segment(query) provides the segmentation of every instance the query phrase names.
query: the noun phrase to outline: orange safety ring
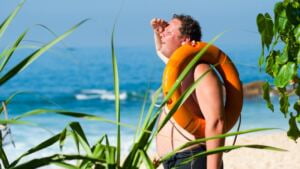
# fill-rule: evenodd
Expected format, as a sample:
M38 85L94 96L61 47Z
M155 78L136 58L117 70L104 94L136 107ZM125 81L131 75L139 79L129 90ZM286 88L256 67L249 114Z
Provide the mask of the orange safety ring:
M216 65L216 68L223 80L226 90L225 114L224 118L225 122L224 132L228 132L234 125L238 119L240 115L242 109L243 101L243 93L242 86L241 82L239 78L238 72L234 65L228 56L223 53L220 49L215 46L211 45L206 51L200 60L201 62ZM177 79L181 72L197 53L208 44L203 42L198 42L195 46L188 45L184 45L177 49L172 55L166 66L163 77L163 91L165 97ZM185 102L182 106L177 109L173 116L175 120L179 125L190 133L196 136L201 138L205 137L205 120L202 116L189 112L187 103ZM177 89L170 98L167 104L167 108L170 109L173 107L181 95L180 88Z

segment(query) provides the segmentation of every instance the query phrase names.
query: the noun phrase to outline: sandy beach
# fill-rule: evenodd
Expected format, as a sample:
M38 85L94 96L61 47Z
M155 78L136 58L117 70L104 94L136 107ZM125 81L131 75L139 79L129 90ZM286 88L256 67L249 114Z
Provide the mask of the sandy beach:
M299 156L300 148L300 138L297 143L291 140L287 137L285 132L274 132L270 133L249 134L245 136L239 136L236 145L255 144L259 144L277 147L288 150L285 152L280 152L276 151L264 150L245 148L238 149L224 154L223 158L224 164L224 169L300 169L300 154ZM226 139L226 145L231 145L233 139ZM163 169L163 167L159 165L159 169Z
M300 169L300 154L299 156L300 148L300 139L297 140L297 143L287 137L285 132L277 132L275 133L255 134L244 136L238 138L237 144L259 144L272 146L285 149L288 151L286 152L281 152L265 150L251 149L247 148L243 148L229 152L224 154L224 169L285 169ZM232 144L232 140L227 139L226 144L228 145Z

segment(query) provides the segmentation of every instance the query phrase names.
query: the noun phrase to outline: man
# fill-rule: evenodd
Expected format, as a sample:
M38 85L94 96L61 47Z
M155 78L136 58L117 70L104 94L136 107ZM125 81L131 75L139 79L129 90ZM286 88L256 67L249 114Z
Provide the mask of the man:
M222 86L217 76L214 71L210 71L201 81L196 88L193 94L187 99L188 105L194 105L188 109L194 113L200 113L206 119L205 137L211 137L216 135L223 134L224 122L224 108ZM182 45L187 44L193 45L197 41L201 41L201 30L199 24L191 16L185 15L174 15L170 22L155 18L151 20L151 25L154 31L156 49L160 58L166 63L174 51ZM157 152L160 157L172 151L181 145L197 138L189 133L178 125L172 118L164 127L157 136ZM171 168L178 164L184 159L202 151L213 149L224 145L224 139L216 139L205 142L207 144L189 147L179 152L171 158L163 163L165 169ZM190 169L194 168L201 169L218 169L222 168L222 154L221 153L195 159L190 163L180 167L183 169ZM180 90L183 91L188 88L191 84L205 72L211 68L208 64L200 63L188 74L181 84ZM161 114L160 121L161 122L168 112L166 110Z

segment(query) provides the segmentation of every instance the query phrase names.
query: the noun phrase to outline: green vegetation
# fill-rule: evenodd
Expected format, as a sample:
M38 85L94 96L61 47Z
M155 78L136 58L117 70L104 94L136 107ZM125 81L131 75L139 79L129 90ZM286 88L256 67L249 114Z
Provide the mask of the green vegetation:
M300 80L299 75L300 53L300 0L284 0L284 1L276 3L274 7L274 19L267 13L257 15L257 24L259 32L261 36L262 48L261 56L259 60L259 64L267 74L271 76L273 80L272 82L266 82L264 86L264 92L263 97L267 102L267 106L274 112L274 107L270 98L270 84L274 84L279 92L279 96L280 110L285 117L289 116L289 125L290 127L287 133L289 137L295 140L300 137L300 131L298 127L300 124ZM290 101L291 93L290 88L292 88L297 97L296 101Z
M9 124L34 125L21 119L30 116L34 116L46 113L51 113L83 119L96 121L115 124L117 129L117 143L113 144L109 141L109 137L105 134L99 138L97 142L93 145L90 144L79 122L71 122L60 132L42 142L34 147L23 153L12 162L9 161L3 148L2 139L2 135L0 138L0 154L1 164L0 168L13 169L31 169L49 165L56 165L64 168L73 169L139 169L143 163L149 169L156 169L148 153L149 146L158 132L184 102L192 92L205 74L198 78L193 85L186 90L172 109L162 124L157 129L155 126L160 113L174 91L179 87L180 83L201 57L207 48L217 40L220 35L213 39L204 49L200 51L184 70L158 108L154 106L157 102L158 96L161 91L160 87L155 93L144 120L140 119L139 121L144 121L137 127L121 123L120 115L119 80L117 61L114 49L114 31L112 31L111 45L112 59L112 63L114 75L114 89L116 98L115 102L116 120L107 119L97 116L79 112L75 112L63 110L35 109L10 119L4 120L0 120L0 124L6 125ZM84 20L69 30L52 41L46 44L29 55L0 78L1 85L3 84L18 73L23 70L41 55L54 45L73 32L79 26L87 20ZM72 139L75 144L76 154L64 154L61 152L44 157L28 160L24 160L24 158L47 148L57 143L62 151L67 139ZM125 158L121 160L121 127L126 127L135 130L137 138ZM178 151L189 146L213 139L222 138L254 132L269 130L272 129L255 129L225 134L209 138L199 139L188 143L162 158L162 162ZM189 161L192 157L228 151L243 147L281 151L285 151L282 149L261 145L234 145L223 147L197 154L186 160ZM8 62L14 51L18 49L27 31L25 31L12 46L1 53L1 72ZM0 37L25 2L23 0L19 5L0 26ZM9 103L17 93L6 99L5 104ZM5 107L3 106L0 111L3 112ZM147 97L145 95L145 102Z

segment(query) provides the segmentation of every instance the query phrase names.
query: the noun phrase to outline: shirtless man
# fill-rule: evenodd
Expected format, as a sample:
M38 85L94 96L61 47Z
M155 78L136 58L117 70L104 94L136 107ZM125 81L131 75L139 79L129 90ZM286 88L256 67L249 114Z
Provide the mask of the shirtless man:
M223 134L224 122L224 108L222 86L216 74L211 70L201 81L192 95L187 100L192 107L188 109L194 113L201 113L206 121L205 136L210 137L221 134ZM170 22L155 18L151 20L151 25L153 29L156 48L159 57L166 63L167 63L173 52L183 44L187 43L192 45L196 41L201 41L201 31L198 22L188 15L177 15L175 14ZM172 118L164 127L157 136L156 140L157 146L157 154L161 157L170 152L181 145L197 138L189 133L178 125ZM201 145L193 146L179 152L171 158L163 163L164 168L168 169L173 167L185 158L189 157L194 154L203 151L217 148L224 145L224 139L216 139L205 142L207 144ZM220 153L195 159L190 163L183 166L179 169L218 169L222 168L222 154ZM181 91L183 91L189 87L194 81L210 68L209 64L200 63L188 74L181 84ZM160 121L161 122L168 112L166 110L161 114Z

